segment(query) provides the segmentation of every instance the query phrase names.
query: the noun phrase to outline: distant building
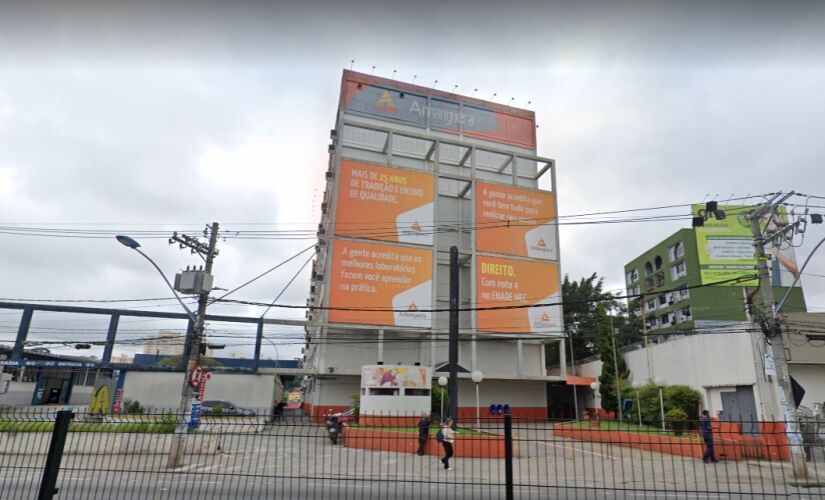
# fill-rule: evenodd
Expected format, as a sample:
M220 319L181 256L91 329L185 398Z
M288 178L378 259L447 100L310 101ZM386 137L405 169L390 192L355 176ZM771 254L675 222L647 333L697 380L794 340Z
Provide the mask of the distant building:
M719 326L727 322L740 322L749 320L746 305L749 296L753 303L761 305L762 299L759 293L757 280L732 281L737 275L744 278L756 274L754 258L742 258L748 247L753 248L753 239L732 235L730 240L719 237L715 242L703 239L702 228L681 229L632 260L624 266L627 291L633 310L643 318L647 332L675 333ZM792 291L783 309L789 312L807 312L801 287L797 286ZM781 269L777 269L779 259L774 259L774 281L775 285L791 284ZM774 286L774 294L778 301L788 291L788 286ZM734 241L742 248L737 256L729 247L727 241ZM718 256L724 252L739 258L711 259L707 256ZM731 264L720 264L729 259Z
M169 331L161 331L153 335L145 342L143 353L159 356L173 356L183 354L184 341L184 337L181 333Z
M117 363L128 364L133 363L134 359L133 355L121 353L121 354L112 356L110 362L113 363Z

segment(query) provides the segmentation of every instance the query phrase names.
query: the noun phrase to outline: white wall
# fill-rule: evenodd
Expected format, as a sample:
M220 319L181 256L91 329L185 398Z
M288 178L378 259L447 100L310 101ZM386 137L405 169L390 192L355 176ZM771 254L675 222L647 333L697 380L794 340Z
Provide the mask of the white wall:
M34 382L20 382L12 381L9 386L9 390L7 394L0 396L0 400L3 404L20 405L31 405L36 383Z
M88 405L91 399L91 397L94 388L90 386L82 386L74 385L72 388L72 393L68 404L77 405Z
M790 364L790 373L805 390L806 392L801 404L813 409L814 403L825 403L825 364Z
M273 404L274 375L267 375L213 373L207 384L204 400L226 400L242 407L270 411ZM138 400L145 407L175 408L179 407L183 373L130 371L126 373L124 385L124 399Z

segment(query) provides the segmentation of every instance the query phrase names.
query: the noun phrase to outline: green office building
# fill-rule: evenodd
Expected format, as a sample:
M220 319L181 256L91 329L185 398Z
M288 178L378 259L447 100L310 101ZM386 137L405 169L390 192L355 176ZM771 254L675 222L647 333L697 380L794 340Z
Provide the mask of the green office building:
M630 306L643 318L648 333L662 334L685 333L700 333L704 330L721 327L727 322L740 322L750 320L748 300L761 309L762 298L759 292L752 237L744 219L736 216L741 207L724 207L730 215L725 220L707 220L704 227L681 229L626 264L624 268ZM779 301L790 288L799 272L792 247L768 245L765 252L769 254L775 300ZM797 280L783 308L784 312L807 312L801 287Z

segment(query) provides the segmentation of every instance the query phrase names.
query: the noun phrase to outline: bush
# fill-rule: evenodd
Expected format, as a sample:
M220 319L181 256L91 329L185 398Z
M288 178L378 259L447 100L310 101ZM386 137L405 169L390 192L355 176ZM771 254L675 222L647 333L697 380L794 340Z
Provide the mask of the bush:
M682 385L672 385L664 388L665 409L676 408L681 409L685 414L684 420L698 421L699 417L699 409L701 401L701 394L688 386Z
M680 408L672 408L666 412L665 417L667 428L671 429L677 435L681 435L687 424L686 420L688 416L687 413Z
M134 400L126 399L123 405L123 412L121 413L128 414L133 414L135 415L144 413L144 409L138 401Z
M692 427L692 421L697 421L701 395L698 391L684 385L675 385L663 387L664 408L666 412L675 409L681 410L685 415L682 420L688 421L688 425ZM654 384L648 384L641 387L638 391L643 421L652 425L661 425L661 414L659 394L659 388Z

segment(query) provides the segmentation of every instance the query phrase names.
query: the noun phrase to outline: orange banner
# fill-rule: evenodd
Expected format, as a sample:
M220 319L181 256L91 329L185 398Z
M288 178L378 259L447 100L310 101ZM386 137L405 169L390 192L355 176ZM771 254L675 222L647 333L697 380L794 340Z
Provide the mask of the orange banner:
M556 222L555 199L552 193L497 184L477 182L475 190L476 216L476 247L478 251L488 252L547 260L557 260Z
M477 301L479 309L477 313L477 327L478 331L505 333L535 333L561 335L562 307L558 305L527 307L508 309L484 309L503 306L526 306L536 304L559 304L561 300L557 264L548 262L530 261L493 257L479 255L477 259L476 276Z
M432 326L431 313L420 309L431 309L432 297L432 273L433 259L431 250L343 240L337 240L333 249L332 274L331 280L329 322L430 328ZM371 310L344 310L350 308Z
M336 212L335 234L345 236L427 245L433 245L434 197L434 176L428 173L385 167L350 161L341 161L339 172L340 178Z

